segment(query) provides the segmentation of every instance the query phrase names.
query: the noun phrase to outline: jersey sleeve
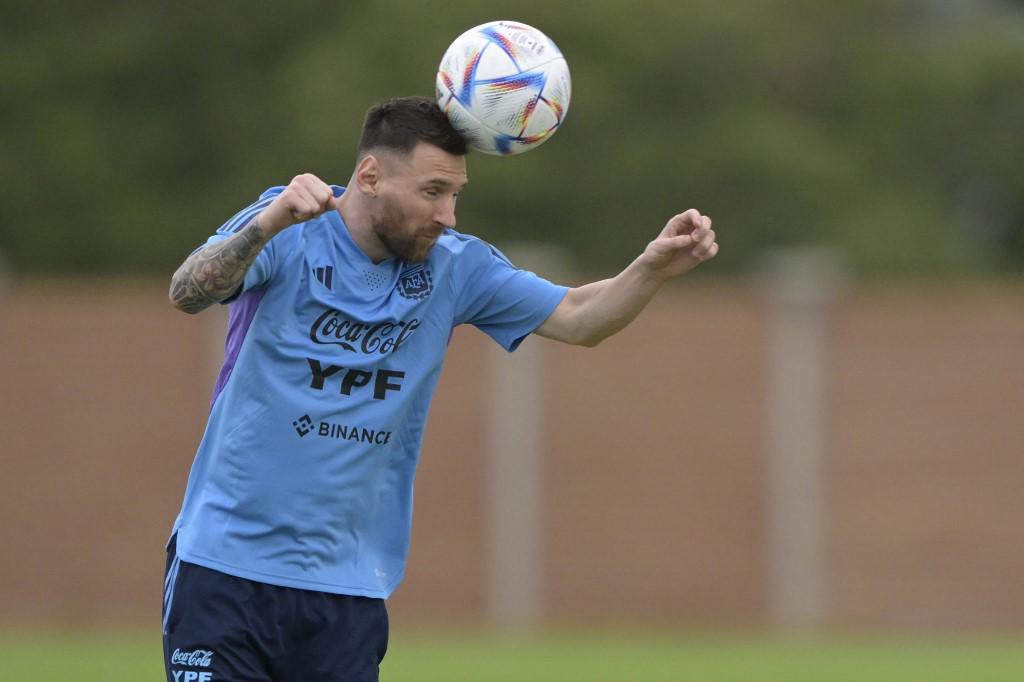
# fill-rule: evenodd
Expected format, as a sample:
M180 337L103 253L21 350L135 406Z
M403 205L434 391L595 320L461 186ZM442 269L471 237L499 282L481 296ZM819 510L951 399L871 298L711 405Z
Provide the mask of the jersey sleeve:
M263 193L257 201L238 212L222 225L200 248L204 248L229 238L245 227L283 191L284 187L272 187ZM243 283L237 292L222 302L226 304L231 302L246 291L268 283L274 275L276 262L275 240L271 240L263 247L246 273Z
M523 340L546 320L565 296L569 288L554 284L529 271L518 269L495 248L480 240L475 240L464 251L455 270L456 324L468 323L477 327L510 352L515 350Z

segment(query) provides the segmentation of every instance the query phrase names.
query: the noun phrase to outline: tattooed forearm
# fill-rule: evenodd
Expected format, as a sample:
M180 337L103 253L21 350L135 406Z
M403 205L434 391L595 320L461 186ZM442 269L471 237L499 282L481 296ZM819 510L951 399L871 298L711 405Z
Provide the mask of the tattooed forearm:
M206 308L231 296L241 285L248 269L260 251L270 238L259 224L257 219L228 239L203 248L188 257L173 275L169 293L170 300L178 309L191 314L198 313Z

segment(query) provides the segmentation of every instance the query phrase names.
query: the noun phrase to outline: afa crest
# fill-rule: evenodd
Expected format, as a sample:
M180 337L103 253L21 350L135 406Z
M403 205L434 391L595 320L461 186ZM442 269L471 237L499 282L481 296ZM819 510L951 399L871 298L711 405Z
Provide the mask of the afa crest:
M425 298L431 293L433 287L431 274L425 265L420 264L413 267L401 273L398 281L397 288L400 295L408 299L416 300Z

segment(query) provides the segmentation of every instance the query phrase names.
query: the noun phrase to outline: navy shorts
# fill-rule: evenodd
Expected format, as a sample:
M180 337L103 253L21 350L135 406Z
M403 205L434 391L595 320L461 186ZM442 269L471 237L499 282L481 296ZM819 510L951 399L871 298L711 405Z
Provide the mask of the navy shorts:
M163 611L163 638L165 665L168 682L376 682L388 642L388 617L384 600L282 587L236 577L177 559L174 538L168 548Z

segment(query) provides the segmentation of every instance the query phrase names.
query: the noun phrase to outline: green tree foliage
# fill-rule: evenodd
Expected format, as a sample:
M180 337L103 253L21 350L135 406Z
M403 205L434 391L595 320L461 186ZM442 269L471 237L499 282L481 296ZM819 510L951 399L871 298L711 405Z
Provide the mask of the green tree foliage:
M0 249L20 272L170 272L193 247L263 189L307 170L341 185L348 180L363 112L374 101L397 94L432 94L435 67L448 43L465 28L496 18L516 18L541 28L559 43L572 68L574 93L566 125L548 144L519 158L469 157L471 185L460 201L460 228L501 244L522 240L550 240L571 249L590 272L626 264L673 213L695 205L714 217L724 249L715 271L742 271L767 246L812 242L842 247L858 270L881 275L1013 272L1024 266L1024 136L1024 14L1019 3L987 1L864 0L725 3L700 0L673 2L496 2L384 0L362 3L312 1L276 3L138 1L131 3L0 4Z

